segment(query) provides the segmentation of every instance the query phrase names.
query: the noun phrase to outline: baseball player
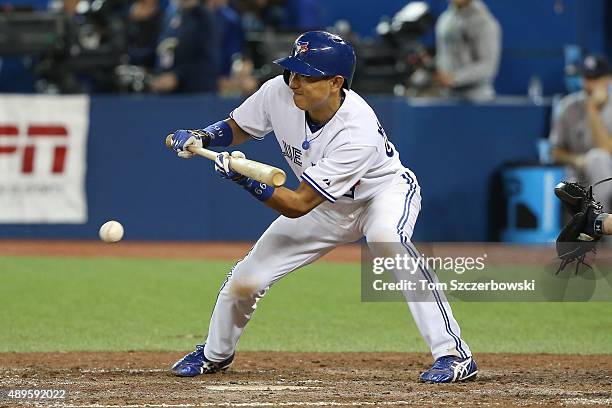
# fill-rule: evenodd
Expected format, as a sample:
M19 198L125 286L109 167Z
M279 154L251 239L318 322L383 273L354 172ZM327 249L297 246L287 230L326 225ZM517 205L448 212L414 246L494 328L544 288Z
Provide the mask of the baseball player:
M258 140L273 131L288 163L301 182L295 191L284 187L275 188L239 174L231 169L231 157L245 157L241 152L219 153L214 168L221 177L237 183L259 200L281 214L262 235L248 254L234 266L221 287L211 319L207 340L175 364L171 370L180 377L214 373L226 369L232 364L237 343L258 302L273 284L289 273L316 260L339 245L355 241L365 236L368 243L392 243L413 257L420 256L410 240L421 204L420 188L414 173L402 165L397 151L388 139L373 110L351 87L356 58L352 46L339 37L323 31L310 31L297 38L290 56L274 61L284 69L284 74L270 80L231 113L230 117L200 130L178 130L172 134L173 148L182 159L193 156L187 149L190 145L228 147L253 139ZM434 302L415 302L405 293L413 317L435 360L431 368L419 375L422 382L456 382L476 378L477 367L467 343L461 338L459 326L443 293L433 291ZM430 281L438 280L433 271L421 266L417 275Z

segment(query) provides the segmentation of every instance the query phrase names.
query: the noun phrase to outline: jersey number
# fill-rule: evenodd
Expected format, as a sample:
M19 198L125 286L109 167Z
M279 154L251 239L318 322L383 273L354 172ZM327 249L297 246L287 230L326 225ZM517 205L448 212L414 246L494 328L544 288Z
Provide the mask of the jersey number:
M377 122L378 126L378 133L383 137L385 145L385 149L386 155L391 158L394 154L394 150L392 145L389 141L385 132L383 128L379 122Z

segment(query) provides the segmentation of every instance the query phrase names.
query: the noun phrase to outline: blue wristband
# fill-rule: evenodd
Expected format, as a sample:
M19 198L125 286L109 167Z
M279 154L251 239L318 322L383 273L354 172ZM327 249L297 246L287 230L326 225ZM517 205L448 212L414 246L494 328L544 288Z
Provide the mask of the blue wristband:
M233 140L233 133L231 128L228 123L223 120L210 125L203 130L210 134L210 139L208 146L214 146L225 147L230 146Z
M244 189L250 193L260 201L264 202L271 198L273 194L275 189L273 186L262 183L249 177L245 177L245 178L238 180L237 183L243 186Z

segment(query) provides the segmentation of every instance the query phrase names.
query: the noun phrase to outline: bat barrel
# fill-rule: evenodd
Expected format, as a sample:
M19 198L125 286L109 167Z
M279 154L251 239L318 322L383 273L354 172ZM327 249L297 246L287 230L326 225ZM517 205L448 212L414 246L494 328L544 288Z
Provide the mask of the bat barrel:
M286 176L284 172L278 172L272 176L272 183L274 186L275 187L279 187L285 184L286 180Z

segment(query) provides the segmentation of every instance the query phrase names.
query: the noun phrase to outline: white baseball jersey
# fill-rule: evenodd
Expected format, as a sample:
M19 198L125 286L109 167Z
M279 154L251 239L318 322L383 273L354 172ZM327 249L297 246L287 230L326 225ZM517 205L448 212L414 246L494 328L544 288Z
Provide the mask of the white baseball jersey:
M387 138L384 131L371 107L356 92L345 90L345 99L338 111L322 128L312 133L306 122L305 112L296 107L293 100L293 92L284 81L283 76L278 76L264 83L261 88L236 109L230 115L242 129L256 139L261 139L273 130L285 157L297 177L306 182L330 202L341 200L361 201L370 199L390 185L397 173L406 171L399 159L399 155L392 144ZM309 140L310 147L306 151L302 147L303 140Z

